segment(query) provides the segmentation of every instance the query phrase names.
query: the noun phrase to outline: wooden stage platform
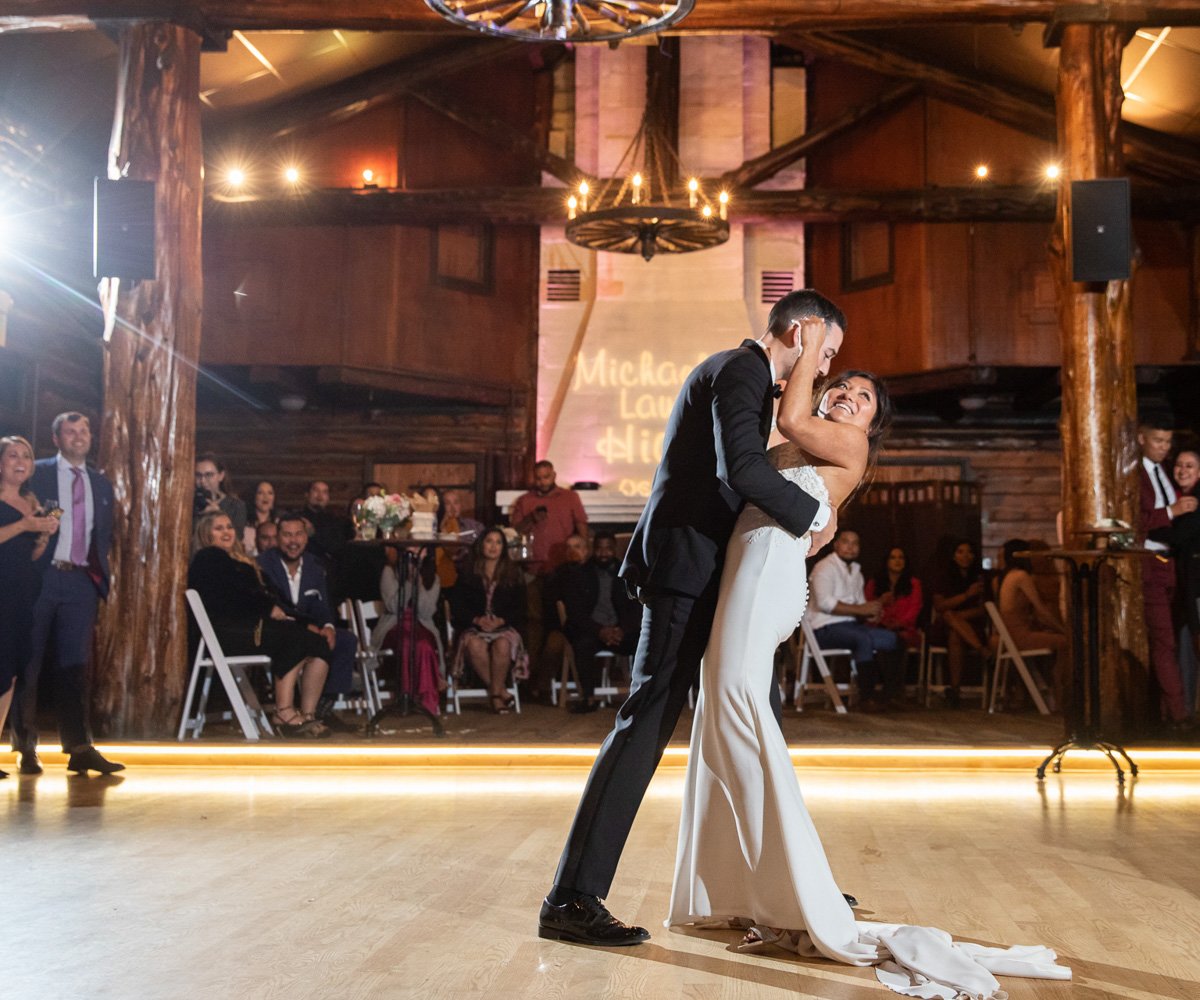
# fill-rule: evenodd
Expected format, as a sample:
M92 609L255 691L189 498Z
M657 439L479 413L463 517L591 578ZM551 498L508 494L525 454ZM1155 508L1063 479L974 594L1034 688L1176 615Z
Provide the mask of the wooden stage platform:
M108 778L66 777L60 758L48 757L45 775L0 781L7 861L1 907L7 952L1 995L132 1000L337 1000L506 998L764 1000L887 998L870 971L776 953L744 956L732 950L734 932L677 932L660 927L670 889L682 775L679 756L660 770L639 816L609 901L615 913L652 929L650 944L613 952L545 941L536 937L536 915L586 774L587 747L573 767L513 766L519 747L482 766L397 766L414 755L360 768L334 751L311 750L306 759L323 766L164 766L145 746L125 773ZM1195 753L1175 759L1174 770L1145 761L1141 779L1121 791L1109 772L1082 766L1038 784L1022 760L979 757L972 772L948 758L921 770L872 770L869 757L844 766L869 747L827 746L807 751L841 752L842 766L799 769L800 781L840 883L863 901L863 916L941 926L958 936L987 943L1038 942L1053 946L1076 973L1072 984L1002 979L1013 1000L1197 1000L1200 990L1200 766Z

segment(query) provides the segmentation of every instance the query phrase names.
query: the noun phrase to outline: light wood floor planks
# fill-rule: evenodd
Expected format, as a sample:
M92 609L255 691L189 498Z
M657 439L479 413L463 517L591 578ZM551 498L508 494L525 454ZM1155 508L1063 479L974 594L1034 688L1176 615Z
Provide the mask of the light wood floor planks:
M660 771L639 817L609 904L618 915L652 928L650 944L615 952L542 941L535 935L536 915L587 770L143 768L112 779L66 777L56 765L40 777L0 782L7 864L0 904L7 956L0 995L133 1000L375 1000L379 998L622 998L887 1000L871 972L776 953L748 956L731 951L734 932L671 932L660 926L669 895L682 769ZM1149 773L1122 795L1106 773L1078 773L1048 780L1043 790L1025 772L929 773L801 771L805 794L841 884L880 919L925 923L986 943L1041 942L1055 947L1076 972L1073 985L1003 979L1013 1000L1197 1000L1200 988L1200 774Z

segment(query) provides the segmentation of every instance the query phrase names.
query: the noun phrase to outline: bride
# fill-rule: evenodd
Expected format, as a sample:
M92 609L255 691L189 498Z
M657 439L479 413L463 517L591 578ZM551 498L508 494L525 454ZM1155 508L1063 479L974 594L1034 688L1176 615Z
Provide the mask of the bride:
M898 992L927 997L1001 997L994 973L1061 979L1070 978L1070 970L1054 964L1055 953L1040 947L1000 949L953 942L947 933L934 929L856 920L838 888L803 800L785 740L769 705L776 647L793 632L807 605L806 559L811 538L794 536L750 504L741 513L728 546L711 637L704 658L692 732L668 925L723 922L751 928L744 945L776 944L807 956L819 956L858 966L876 965L879 980ZM802 349L781 399L777 425L787 441L767 452L774 466L810 494L836 508L859 486L890 421L891 409L885 386L869 372L847 372L833 379L815 414L812 408L813 384L825 326L809 319L800 326Z

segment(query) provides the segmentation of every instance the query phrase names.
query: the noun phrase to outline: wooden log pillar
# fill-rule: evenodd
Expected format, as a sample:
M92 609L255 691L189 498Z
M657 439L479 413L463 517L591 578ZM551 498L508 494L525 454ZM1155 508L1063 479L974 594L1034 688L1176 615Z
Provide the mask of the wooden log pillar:
M100 463L114 485L116 499L112 591L100 617L92 706L96 730L107 737L166 738L176 730L187 673L187 620L183 592L189 555L194 474L195 395L202 299L201 245L202 161L199 103L200 37L187 28L152 21L120 29L116 112L109 152L109 177L155 181L156 279L137 282L106 280L100 289L107 319Z
M1189 283L1189 313L1187 337L1187 345L1184 357L1185 361L1200 361L1200 226L1193 224L1188 229L1190 256Z
M1087 285L1071 281L1070 181L1121 176L1123 167L1120 134L1121 105L1120 63L1127 29L1115 25L1069 24L1062 29L1057 88L1058 148L1062 170L1051 256L1058 289L1058 315L1061 338L1063 405L1060 427L1063 453L1063 537L1068 547L1085 542L1078 532L1112 517L1136 524L1137 487L1136 392L1129 280ZM1118 733L1144 721L1148 673L1140 568L1135 560L1122 560L1118 568L1105 571L1100 611L1102 720L1108 732Z

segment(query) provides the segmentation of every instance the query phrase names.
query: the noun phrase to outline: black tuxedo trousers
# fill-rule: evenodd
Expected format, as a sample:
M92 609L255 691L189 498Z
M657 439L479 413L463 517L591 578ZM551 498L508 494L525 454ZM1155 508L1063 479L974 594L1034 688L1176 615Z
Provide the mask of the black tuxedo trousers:
M645 594L640 640L632 669L630 696L618 711L616 723L600 750L578 808L555 878L556 886L606 898L636 814L688 698L689 690L697 683L702 658L709 639L716 607L719 572L707 590L697 597L677 594ZM781 710L778 685L772 685L772 705L778 720Z

